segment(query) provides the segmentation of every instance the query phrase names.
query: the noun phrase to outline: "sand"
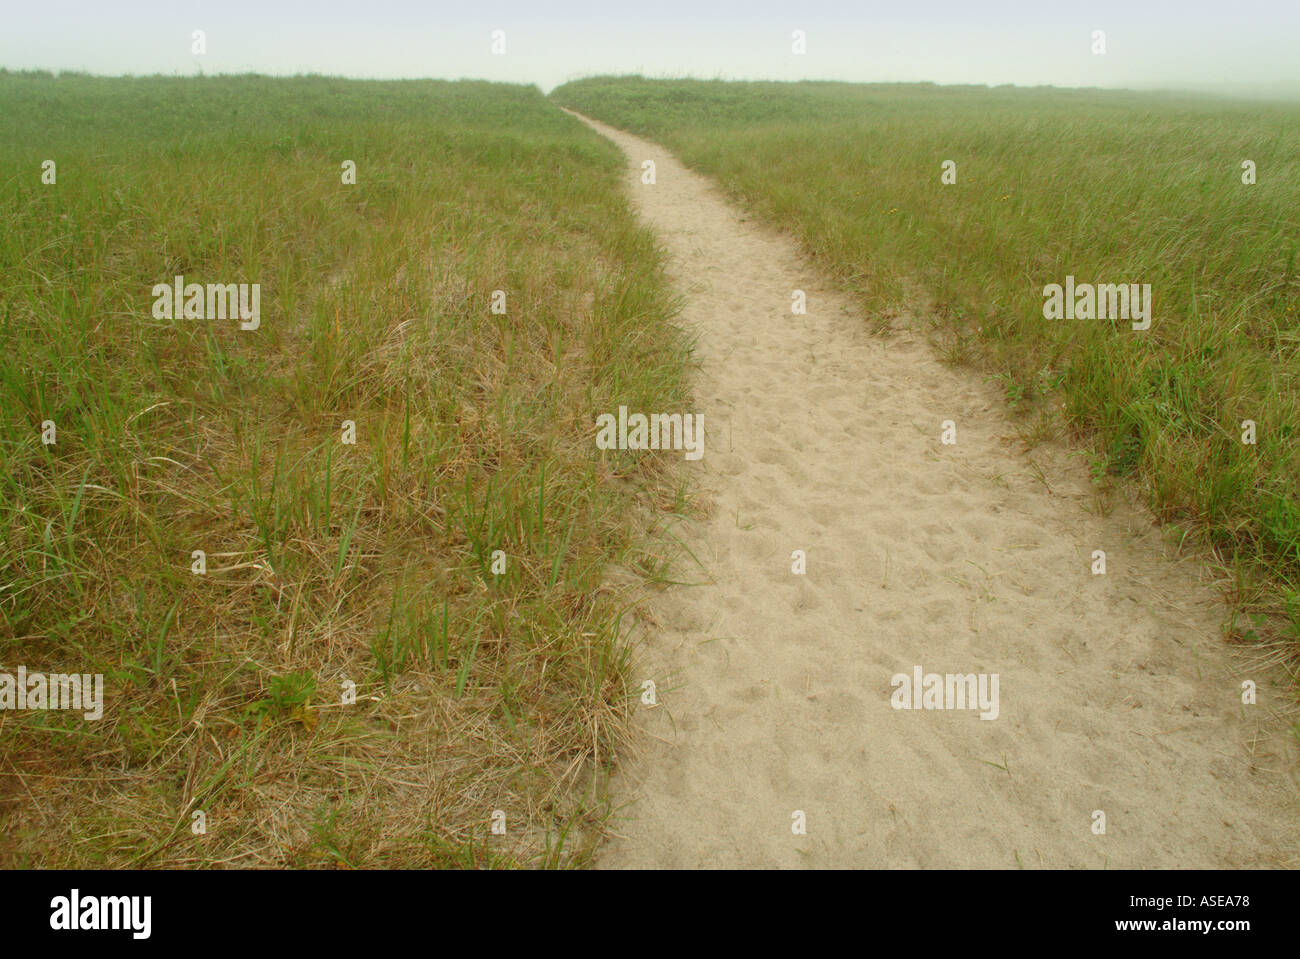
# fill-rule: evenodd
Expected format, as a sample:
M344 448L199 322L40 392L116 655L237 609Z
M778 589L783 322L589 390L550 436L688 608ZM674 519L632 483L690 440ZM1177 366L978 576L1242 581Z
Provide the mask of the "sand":
M697 411L705 416L705 454L687 468L711 505L707 518L677 531L703 566L679 571L700 582L652 595L636 676L656 680L658 705L636 710L638 750L622 759L613 787L620 806L596 861L598 867L972 867L1043 868L1294 867L1297 863L1297 746L1280 715L1288 697L1248 655L1223 639L1224 603L1206 565L1167 544L1148 516L1123 498L1102 516L1083 460L1052 444L1025 453L998 389L977 373L943 365L925 340L903 329L884 337L800 255L794 240L756 222L659 146L587 120L625 151L632 201L670 253L670 276L685 296L682 324L698 335ZM924 672L999 675L999 714L985 721L976 710L894 709L892 676ZM1258 682L1258 705L1241 704L1241 681ZM791 315L792 290L807 293L807 316ZM806 574L792 574L792 551L806 550ZM655 160L657 183L641 183L641 163ZM1106 552L1106 574L1094 575L1092 552ZM940 442L945 419L955 423L956 443Z

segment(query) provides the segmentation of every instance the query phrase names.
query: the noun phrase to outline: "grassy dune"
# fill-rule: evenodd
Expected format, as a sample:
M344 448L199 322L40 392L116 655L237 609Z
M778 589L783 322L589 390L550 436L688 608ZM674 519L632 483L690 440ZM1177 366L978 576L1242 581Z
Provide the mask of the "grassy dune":
M1121 477L1141 483L1156 514L1211 545L1226 567L1233 609L1228 632L1272 646L1284 661L1300 642L1300 455L1295 447L1300 416L1300 105L1267 105L1114 92L816 83L743 83L601 78L570 83L552 92L556 102L663 143L770 221L794 232L812 256L881 317L928 300L935 338L951 359L978 364L1001 382L1031 444L1062 430L1087 449L1095 480L1103 489ZM1043 287L1071 275L1080 283L1150 283L1155 315L1150 330L1136 333L1125 320L1044 320ZM1244 419L1258 424L1255 445L1242 443ZM940 183L945 160L956 162L956 184ZM1243 160L1256 163L1257 183L1243 185Z
M628 712L623 588L616 567L659 577L664 563L647 518L681 497L663 460L596 451L593 418L622 404L656 410L682 407L686 353L651 237L634 222L619 184L620 154L530 88L467 82L356 82L316 78L112 79L0 72L0 670L104 673L104 718L87 722L79 712L0 711L0 864L10 866L417 866L581 863L601 809L601 772ZM155 318L152 288L181 274L187 282L261 284L260 327L243 331L235 319ZM506 835L488 834L493 810L505 812ZM506 292L505 315L491 312L493 290ZM56 161L56 183L41 183L44 160ZM341 182L345 160L356 162L356 185ZM193 833L194 812L206 813L207 834ZM56 425L56 443L41 441L44 422ZM505 573L493 573L493 551L504 551ZM346 682L356 683L356 704L343 705Z

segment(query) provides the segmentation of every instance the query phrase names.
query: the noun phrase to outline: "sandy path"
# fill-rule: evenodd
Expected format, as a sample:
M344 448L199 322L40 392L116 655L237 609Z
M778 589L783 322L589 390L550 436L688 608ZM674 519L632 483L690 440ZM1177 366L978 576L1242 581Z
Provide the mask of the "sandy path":
M1200 563L1175 558L1145 516L1121 504L1106 519L1097 515L1085 467L1058 448L1022 453L997 391L977 375L945 367L910 333L875 338L847 299L822 284L791 241L752 221L657 145L588 120L626 152L634 202L670 252L672 277L688 298L682 322L699 333L697 400L707 434L704 458L691 465L713 505L709 518L683 533L707 570L705 585L674 588L656 597L640 663L659 686L659 707L638 709L644 747L625 763L615 791L626 801L596 862L602 867L1224 867L1297 865L1295 754L1277 717L1278 693L1220 638L1223 605ZM998 673L1000 715L988 722L975 711L894 710L891 677L919 666L938 673ZM1241 678L1260 680L1259 706L1240 705ZM808 315L790 315L794 289L807 291ZM1107 551L1107 574L1091 573L1092 550ZM943 420L956 421L956 445L939 442ZM640 183L645 159L657 163L657 184ZM790 571L796 548L807 551L806 575ZM796 809L806 813L806 836L791 831ZM1093 810L1106 813L1105 835L1093 832Z

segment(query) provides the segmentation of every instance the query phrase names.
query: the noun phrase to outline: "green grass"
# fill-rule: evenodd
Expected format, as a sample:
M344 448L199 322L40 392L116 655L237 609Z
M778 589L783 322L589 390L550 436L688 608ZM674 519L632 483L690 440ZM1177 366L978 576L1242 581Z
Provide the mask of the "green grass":
M921 306L946 357L980 366L1000 382L1031 443L1062 432L1089 449L1097 481L1139 483L1159 519L1195 532L1229 570L1232 632L1294 654L1300 635L1300 460L1296 446L1300 414L1300 106L1122 92L894 85L647 80L630 77L583 79L553 91L556 102L666 145L766 219L793 233L816 261L888 327L891 313ZM1043 287L1071 274L1080 282L1151 283L1155 305L1151 329L1135 333L1125 321L1043 319ZM1242 185L1242 160L1256 162L1258 183ZM941 184L941 163L956 162L957 184ZM1243 444L1241 422L1257 423L1257 444Z
M373 82L245 77L112 79L0 71L0 668L105 674L105 715L96 723L66 712L0 711L0 864L26 866L566 866L584 861L602 813L602 773L629 712L624 592L610 585L614 567L659 570L663 560L650 517L681 500L666 460L602 455L594 447L594 417L621 404L656 410L682 407L687 354L653 240L635 221L620 185L620 153L528 87L469 82ZM191 282L261 284L261 328L243 332L234 320L154 318L152 288L179 273ZM495 809L506 812L507 835L488 833ZM506 291L506 315L491 313L492 291ZM356 185L341 183L342 161L356 162ZM57 183L40 182L44 160L57 162ZM193 550L206 551L206 575L191 572ZM207 835L191 832L194 811L206 812ZM341 442L344 420L355 421L356 445ZM57 425L57 444L40 441L45 420ZM493 551L505 551L506 573L492 573ZM342 703L346 681L356 683L356 705Z

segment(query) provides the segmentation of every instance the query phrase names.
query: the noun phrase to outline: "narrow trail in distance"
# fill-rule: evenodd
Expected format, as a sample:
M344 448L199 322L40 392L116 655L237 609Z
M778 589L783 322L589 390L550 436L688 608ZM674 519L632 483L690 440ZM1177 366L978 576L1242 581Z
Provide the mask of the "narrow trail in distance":
M1223 603L1203 563L1176 556L1144 513L1121 501L1108 516L1099 516L1086 468L1057 444L1023 452L998 392L977 374L940 364L924 339L905 330L873 337L859 309L817 276L792 239L748 218L713 185L654 144L581 117L625 152L634 203L668 250L670 276L686 299L681 323L699 336L696 400L705 425L704 459L690 465L712 509L698 525L678 530L705 568L682 573L705 584L675 587L653 597L637 675L656 679L659 706L637 709L639 752L623 759L614 789L621 806L595 864L601 867L924 867L1127 868L1296 866L1297 854L1295 752L1277 708L1281 694L1222 638ZM925 673L998 674L998 716L984 721L977 710L893 709L891 677ZM1241 682L1259 681L1259 706L1241 705ZM790 313L794 290L807 293L807 316ZM791 573L794 550L806 551L806 574ZM1093 550L1106 552L1106 574L1092 574ZM640 182L644 160L656 163L656 184ZM956 444L940 443L945 419L956 425ZM792 831L796 810L806 816L806 835ZM1105 834L1093 832L1097 810L1105 814Z

